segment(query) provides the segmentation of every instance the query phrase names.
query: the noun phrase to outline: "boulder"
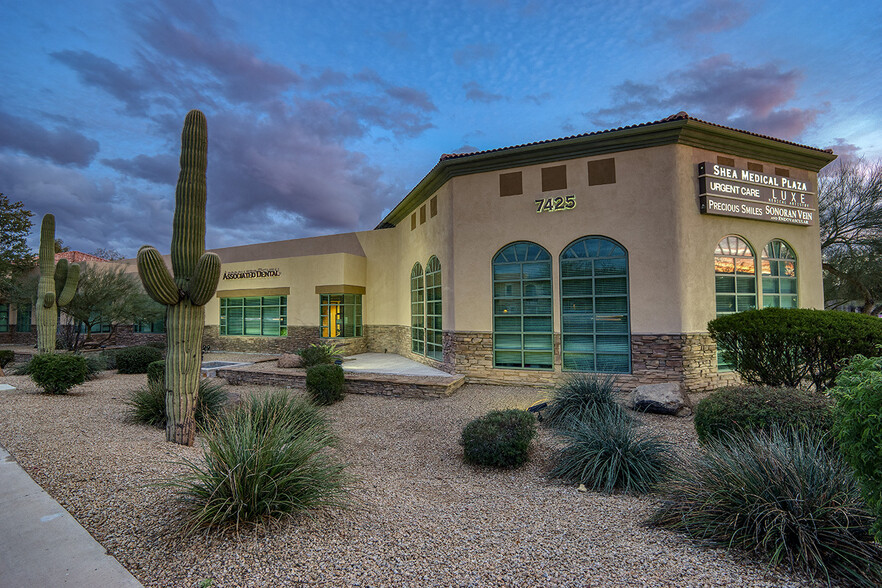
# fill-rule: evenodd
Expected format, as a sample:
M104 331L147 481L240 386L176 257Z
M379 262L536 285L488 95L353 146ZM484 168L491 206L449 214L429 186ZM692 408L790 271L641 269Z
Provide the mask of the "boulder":
M636 388L632 394L631 400L633 409L637 411L680 416L688 416L692 414L692 404L688 396L683 390L681 384L676 382L641 385Z
M282 354L279 359L277 364L279 368L298 368L302 367L302 361L301 357L297 354Z

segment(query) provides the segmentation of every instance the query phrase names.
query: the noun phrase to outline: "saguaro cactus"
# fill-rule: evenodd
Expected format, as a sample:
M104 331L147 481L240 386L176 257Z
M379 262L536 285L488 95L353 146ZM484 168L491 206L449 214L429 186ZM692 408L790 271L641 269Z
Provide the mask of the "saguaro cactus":
M147 293L156 301L166 306L167 349L165 371L167 424L166 428L167 440L184 445L193 445L195 433L194 411L199 382L204 321L204 306L214 294L219 280L221 263L217 254L205 252L205 225L207 146L207 126L205 116L198 109L187 113L182 134L181 169L176 189L176 200L171 248L172 276L157 249L146 245L140 248L137 257L138 271Z
M51 214L45 214L42 220L39 255L40 276L35 308L37 327L38 353L51 353L55 352L58 314L58 307L68 304L74 296L79 278L79 264L69 264L65 258L55 262L55 217Z

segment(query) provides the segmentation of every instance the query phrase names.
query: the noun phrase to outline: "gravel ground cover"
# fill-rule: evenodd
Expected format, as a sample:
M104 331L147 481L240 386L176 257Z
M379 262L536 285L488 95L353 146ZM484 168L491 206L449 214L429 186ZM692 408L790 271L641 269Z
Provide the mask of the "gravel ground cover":
M171 489L153 484L182 470L171 462L199 458L201 450L166 444L163 431L124 422L124 399L129 391L145 383L145 376L105 373L63 398L40 394L27 377L0 377L18 390L0 393L0 441L18 462L146 587L191 586L210 580L214 586L814 586L811 582L739 556L693 544L681 536L643 525L658 499L585 493L545 478L555 440L543 429L534 444L531 463L518 471L498 471L463 465L458 437L464 423L494 408L526 407L545 394L537 389L467 385L450 398L427 400L348 395L344 401L325 409L340 439L336 451L359 481L353 491L351 509L324 511L268 529L180 538L176 533L181 518ZM646 424L678 443L686 452L697 447L691 420L643 415ZM245 393L251 389L237 386L230 391Z

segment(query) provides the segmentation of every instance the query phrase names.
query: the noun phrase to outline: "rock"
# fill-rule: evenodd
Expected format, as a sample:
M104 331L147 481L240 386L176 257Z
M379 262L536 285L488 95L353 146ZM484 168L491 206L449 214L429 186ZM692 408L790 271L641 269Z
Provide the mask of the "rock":
M637 411L679 416L684 417L692 414L692 403L688 396L683 390L681 384L676 382L667 382L669 383L650 384L638 386L634 391L631 399L633 409Z
M298 368L302 366L302 360L300 356L296 354L282 354L278 361L278 368Z
M587 492L587 488L586 487L584 484L580 484L578 487L578 492L582 492L583 493Z

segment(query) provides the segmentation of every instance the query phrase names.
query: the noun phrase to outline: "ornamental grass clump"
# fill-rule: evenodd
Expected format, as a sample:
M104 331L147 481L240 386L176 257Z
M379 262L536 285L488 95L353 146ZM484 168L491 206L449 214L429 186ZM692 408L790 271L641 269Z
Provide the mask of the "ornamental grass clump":
M463 429L460 442L463 447L465 461L471 464L504 468L516 468L528 462L529 446L537 431L535 415L524 410L511 409L492 411L468 423Z
M185 532L251 526L284 519L319 507L344 507L350 481L344 471L346 466L335 459L327 450L335 441L322 414L301 397L287 403L278 397L288 392L280 391L251 398L202 429L204 462L184 461L188 472L181 478L168 483L177 488L186 511Z
M164 428L167 422L166 403L166 392L162 379L148 379L147 386L136 390L124 401L127 406L127 420L131 422ZM228 405L228 397L225 387L222 383L206 379L201 379L198 386L195 410L195 418L198 424L204 425L210 420L219 416Z
M570 421L570 426L557 432L566 445L556 453L556 464L548 476L555 478L560 478L576 484L584 484L587 489L607 493L618 491L639 494L650 492L669 475L673 445L657 436L642 432L637 424L617 405L598 407L582 414L582 418Z
M701 453L682 463L664 488L667 499L650 520L656 525L685 533L696 539L753 552L775 565L784 564L830 582L834 578L853 585L878 586L882 583L882 546L873 543L869 531L873 518L862 499L851 470L836 450L820 436L798 430L774 428L770 431L752 431L709 441Z
M564 428L581 419L585 413L602 407L615 411L624 411L616 402L616 395L618 391L615 378L611 376L600 376L592 374L577 374L570 377L552 390L548 401L548 405L543 414L544 421L553 428Z

